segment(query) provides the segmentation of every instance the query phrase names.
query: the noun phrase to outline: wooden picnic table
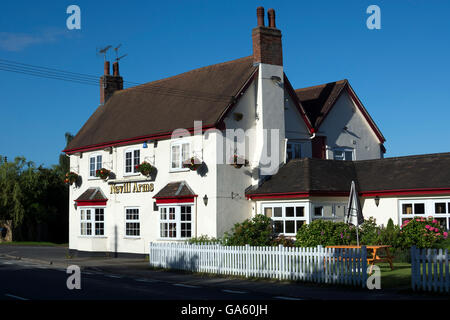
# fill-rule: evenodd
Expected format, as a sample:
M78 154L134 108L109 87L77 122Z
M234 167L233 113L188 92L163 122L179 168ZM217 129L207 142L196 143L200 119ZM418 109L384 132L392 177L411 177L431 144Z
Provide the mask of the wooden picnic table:
M393 263L393 257L390 253L389 249L392 245L368 245L366 246L368 253L367 262L370 266L369 274L371 274L375 263L388 262L390 265L391 270L394 270ZM336 246L328 246L325 248L348 249L360 248L363 246L351 245L338 245ZM369 251L373 254L371 256Z

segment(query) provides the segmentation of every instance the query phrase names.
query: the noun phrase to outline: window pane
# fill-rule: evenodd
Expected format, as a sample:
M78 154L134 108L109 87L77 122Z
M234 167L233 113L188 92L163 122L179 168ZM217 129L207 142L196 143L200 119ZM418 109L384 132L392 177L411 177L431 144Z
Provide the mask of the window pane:
M297 158L301 158L301 145L299 144L295 144L295 157Z
M136 166L140 164L140 150L134 150L134 154L133 167L133 172L137 172Z
M104 235L104 223L95 223L95 235Z
M323 206L322 215L325 217L332 217L333 215L333 209L332 205L325 205L327 206Z
M266 208L268 207L264 208L264 215L267 217L271 218L272 216L272 208Z
M440 226L444 228L446 231L447 227L447 218L435 218L438 222Z
M425 212L425 207L424 203L417 203L415 204L414 205L414 214L424 214Z
M171 238L176 238L176 223L169 223L168 226L168 237Z
M286 222L285 220L285 233L295 233L295 221L291 220L287 220Z
M412 214L412 204L403 204L402 207L402 213L405 214Z
M322 216L322 211L323 207L321 206L316 206L314 209L314 216Z
M446 203L435 203L435 213L440 214L446 213Z
M283 233L283 221L274 221L274 232L277 233Z
M305 222L306 221L301 220L297 220L296 223L296 232L298 231Z
M282 208L280 207L275 207L274 210L274 217L282 217Z
M182 161L184 161L188 159L189 159L189 151L190 153L189 149L190 145L187 143L183 144L182 145Z
M294 217L294 207L286 207L286 217Z
M101 155L97 156L97 158L96 169L98 170L102 168L102 156Z
M95 220L98 221L104 221L104 218L103 209L95 209Z
M166 238L168 235L168 228L167 223L161 223L160 226L160 237L162 238Z
M338 217L344 217L345 215L345 206L343 205L336 205L335 208L335 216Z
M345 160L348 161L354 160L353 159L353 152L351 151L345 151Z
M172 160L171 167L174 168L179 168L180 166L180 146L178 145L174 145L176 146L172 146Z
M93 176L95 176L95 157L91 157L90 160L90 174L91 178Z
M130 152L126 152L125 168L125 172L127 173L132 172L132 153Z
M344 159L344 155L342 151L335 150L334 153L334 160L342 160Z
M296 217L304 217L304 207L296 207Z

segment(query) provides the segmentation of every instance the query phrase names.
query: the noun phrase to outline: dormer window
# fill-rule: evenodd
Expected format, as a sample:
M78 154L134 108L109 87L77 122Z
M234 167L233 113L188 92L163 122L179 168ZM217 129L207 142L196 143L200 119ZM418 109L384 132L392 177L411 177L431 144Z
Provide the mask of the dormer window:
M96 155L91 155L89 158L89 177L94 178L96 178L96 170L98 170L102 168L102 155L94 154Z
M125 175L130 175L139 173L137 172L136 166L140 164L140 150L138 149L127 149L125 152Z

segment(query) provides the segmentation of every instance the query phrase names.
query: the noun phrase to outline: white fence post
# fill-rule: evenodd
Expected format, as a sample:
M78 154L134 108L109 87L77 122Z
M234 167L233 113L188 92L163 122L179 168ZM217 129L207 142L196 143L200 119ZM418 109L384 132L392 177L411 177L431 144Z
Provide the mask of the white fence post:
M308 281L320 283L342 283L365 286L367 277L367 252L364 246L360 249L344 251L340 249L324 248L320 246L313 248L286 248L281 245L277 247L231 246L224 246L217 244L159 243L149 243L149 264L154 267L171 268L196 272L206 272L210 273L240 275L247 277L260 277ZM444 255L441 251L436 260L444 259L439 268L434 267L435 273L440 270L441 276L434 280L433 288L440 288L448 292L449 288L448 279L448 269L447 250ZM419 270L418 266L414 265L413 270Z

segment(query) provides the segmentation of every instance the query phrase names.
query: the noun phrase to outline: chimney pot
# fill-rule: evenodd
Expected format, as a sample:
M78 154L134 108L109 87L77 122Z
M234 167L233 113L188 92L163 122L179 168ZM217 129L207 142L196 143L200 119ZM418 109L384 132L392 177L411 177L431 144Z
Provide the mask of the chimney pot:
M110 75L110 63L109 61L105 61L104 64L104 75Z
M115 76L119 76L119 65L117 61L113 63L113 75Z
M257 22L258 26L264 26L264 7L261 6L257 8Z
M275 10L271 8L271 9L268 10L268 17L269 23L269 27L274 28L276 28L275 19Z

